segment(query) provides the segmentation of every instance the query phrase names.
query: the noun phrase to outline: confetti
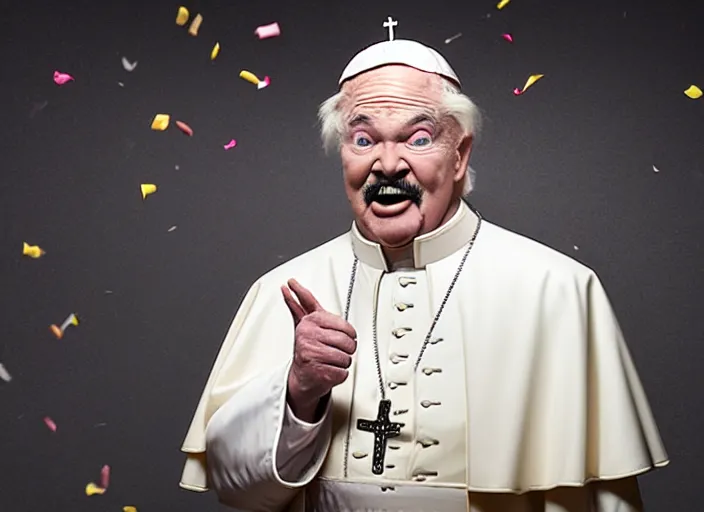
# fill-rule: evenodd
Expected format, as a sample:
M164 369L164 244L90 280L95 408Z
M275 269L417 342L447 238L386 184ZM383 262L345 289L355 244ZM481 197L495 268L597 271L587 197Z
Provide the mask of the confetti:
M223 146L225 150L228 150L235 147L237 143L235 139L230 139L232 140Z
M141 193L144 200L147 196L152 194L156 192L158 187L154 184L142 184L140 185Z
M95 483L91 482L86 485L85 492L86 496L91 496L96 494L101 495L105 493L106 489L102 488L98 486Z
M46 425L52 432L56 432L57 431L57 427L56 423L49 417L47 416L43 418L43 420Z
M265 76L265 78L258 83L257 86L258 89L262 89L270 85L270 80L269 76Z
M120 87L124 87L124 83L122 82L117 82Z
M659 173L661 171L654 165L653 164L652 168L655 173Z
M45 254L45 251L36 245L32 246L25 242L23 242L23 255L28 256L35 259L39 258Z
M502 9L508 4L509 4L511 0L500 0L497 5L497 9L501 10Z
M199 14L197 14L195 18L193 20L188 30L189 34L195 37L198 33L201 24L203 20L203 17Z
M449 38L445 39L445 44L448 44L454 40L462 36L462 34L461 32L454 35Z
M134 70L137 67L138 61L131 63L127 58L123 56L121 60L123 68L127 71L130 72Z
M55 335L57 339L62 339L63 336L66 329L71 325L75 326L79 325L79 321L76 315L72 312L67 318L60 327L53 323L50 327L51 332Z
M124 506L123 508L123 512L137 512L137 508L133 506Z
M692 99L696 99L700 98L703 94L702 90L698 87L695 85L691 85L689 88L684 91L684 94L688 96L688 97Z
M576 245L573 246L573 247L575 251L578 251L579 249L580 248Z
M220 49L219 41L218 43L217 41L211 51L210 58L212 60L213 60L218 56Z
M0 363L0 379L1 379L6 382L10 382L12 379L12 377L6 369L2 363Z
M180 26L184 26L188 20L189 18L189 13L188 9L182 6L180 6L178 10L176 20L176 24Z
M53 77L55 83L59 85L62 85L70 81L74 81L74 78L70 75L65 73L59 72L58 70L54 72Z
M248 71L244 70L242 70L239 75L242 78L247 81L256 85L259 83L259 79L252 73Z
M100 486L105 489L109 488L110 472L110 466L108 465L104 465L101 470L101 475Z
M169 114L157 114L154 118L151 125L151 129L157 131L162 131L166 130L169 124L170 118Z
M187 124L185 122L179 121L177 120L175 124L176 124L179 129L184 133L189 136L193 136L193 131L191 127Z
M255 31L255 34L261 39L279 36L280 34L280 29L279 24L275 22L268 25L259 26Z
M172 226L166 231L168 232L172 232L177 229L177 226L175 225L173 226Z
M505 33L501 35L502 37L502 38L511 43L513 43L513 38L511 34L509 33Z
M515 88L513 92L513 94L517 96L523 94L527 89L544 76L543 74L537 74L535 75L531 75L526 82L526 83L522 89Z

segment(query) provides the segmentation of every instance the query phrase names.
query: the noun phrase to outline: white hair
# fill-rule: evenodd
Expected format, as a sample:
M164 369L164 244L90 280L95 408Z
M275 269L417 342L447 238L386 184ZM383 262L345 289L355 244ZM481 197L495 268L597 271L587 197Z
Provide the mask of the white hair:
M452 116L458 123L463 133L463 136L472 135L475 141L479 132L481 123L481 116L478 108L470 98L462 93L456 85L443 77L442 81L441 114ZM344 132L344 121L342 109L342 103L346 96L345 92L340 91L321 103L318 112L318 118L321 124L321 138L326 152L339 149L342 142L342 136ZM476 178L475 170L468 164L463 184L463 195L467 196L473 190Z

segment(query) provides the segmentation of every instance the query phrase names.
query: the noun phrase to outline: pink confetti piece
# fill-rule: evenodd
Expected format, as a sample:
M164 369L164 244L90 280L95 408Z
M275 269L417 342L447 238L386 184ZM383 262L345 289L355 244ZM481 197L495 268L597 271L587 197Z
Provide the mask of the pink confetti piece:
M193 131L191 127L187 124L184 122L180 121L176 121L176 123L175 123L180 130L185 134L189 136L193 136Z
M54 72L53 78L56 84L61 85L62 85L70 81L74 81L74 78L70 75L65 73L59 72L58 70Z
M53 432L57 432L57 426L55 422L49 417L48 416L43 418L44 422L49 429Z
M502 38L511 43L513 43L513 38L511 34L509 33L505 33L501 35Z
M110 466L108 465L104 465L101 470L101 474L100 487L107 489L109 485L110 475Z
M265 76L263 80L260 81L257 85L257 89L262 89L270 85L270 80L269 76Z
M280 29L279 24L275 22L268 25L259 26L255 31L255 34L261 39L279 36L280 34Z
M235 139L233 139L225 145L223 146L225 150L228 150L235 147L237 143Z

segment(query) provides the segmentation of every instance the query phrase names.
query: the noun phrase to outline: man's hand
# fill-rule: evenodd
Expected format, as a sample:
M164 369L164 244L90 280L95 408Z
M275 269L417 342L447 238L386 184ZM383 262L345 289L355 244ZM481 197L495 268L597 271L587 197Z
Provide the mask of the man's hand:
M288 402L295 415L302 420L310 423L314 422L316 410L321 398L327 395L333 387L345 381L357 345L355 329L344 319L323 309L311 292L302 286L296 280L292 279L281 288L285 302L291 312L295 328L294 356L288 379Z

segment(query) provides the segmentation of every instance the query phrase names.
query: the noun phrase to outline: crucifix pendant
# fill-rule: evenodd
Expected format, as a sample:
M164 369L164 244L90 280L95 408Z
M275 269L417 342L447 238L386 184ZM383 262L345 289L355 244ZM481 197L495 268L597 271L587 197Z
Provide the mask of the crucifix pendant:
M387 439L399 436L401 427L403 427L405 423L394 423L389 420L389 413L391 409L391 400L384 399L379 402L378 414L376 420L357 419L357 429L362 431L374 433L374 449L372 461L372 473L379 475L383 473Z

